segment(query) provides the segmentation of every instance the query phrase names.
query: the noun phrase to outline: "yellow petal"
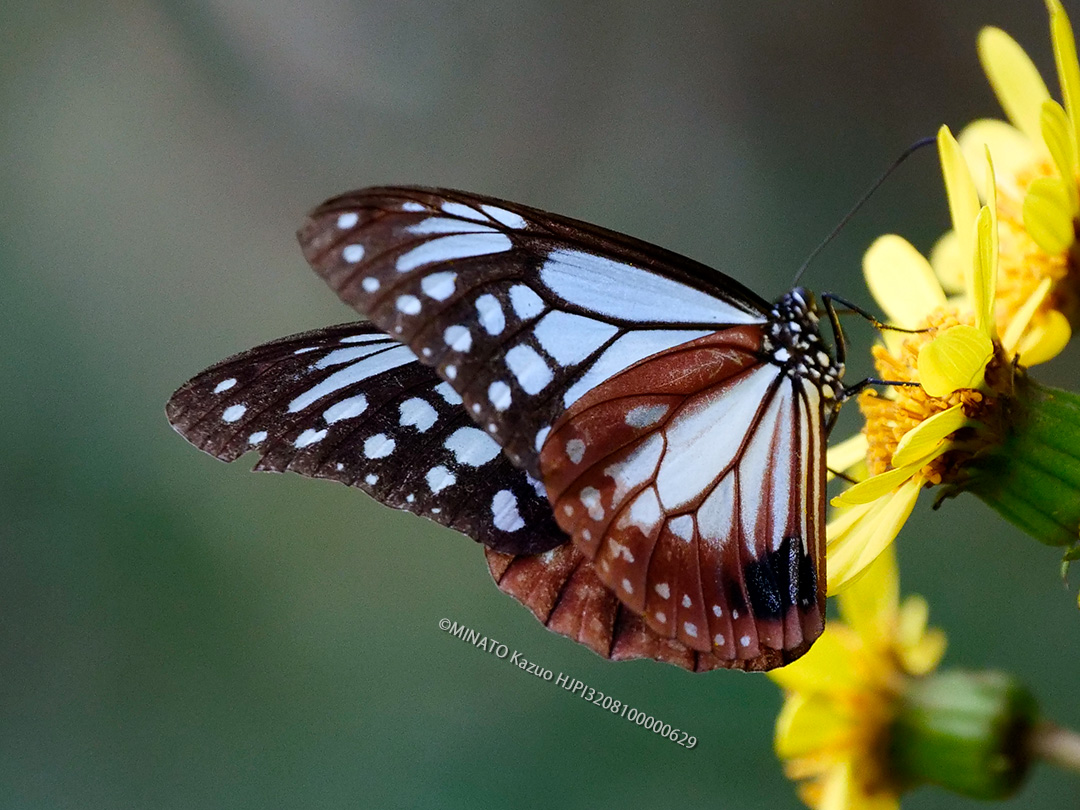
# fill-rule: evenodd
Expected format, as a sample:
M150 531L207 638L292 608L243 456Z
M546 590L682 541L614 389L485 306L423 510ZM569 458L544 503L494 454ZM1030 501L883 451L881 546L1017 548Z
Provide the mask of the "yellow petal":
M976 388L982 384L984 370L993 352L993 344L990 338L976 328L961 323L944 331L920 349L917 362L921 385L931 397L944 397L959 389Z
M940 631L927 629L929 609L925 599L917 595L913 595L906 598L900 608L896 633L896 647L900 654L905 670L914 675L922 675L934 669L940 661L946 649L946 636Z
M947 127L943 125L938 131L937 140L940 162L954 231L962 234L969 232L973 226L980 207L979 195L967 163L957 142Z
M1078 192L1075 179L1078 173L1075 137L1073 126L1064 109L1055 101L1049 100L1042 105L1041 124L1043 139L1052 156L1068 200L1070 214L1074 217L1080 208L1078 201Z
M954 294L964 291L965 277L967 263L964 257L956 231L950 229L937 241L931 251L929 261L944 291L948 294Z
M858 433L836 444L830 446L827 451L827 466L830 471L828 476L832 477L831 470L846 471L865 459L868 447L868 443L865 434Z
M883 498L861 509L857 520L851 521L844 532L833 531L834 520L827 529L828 539L827 563L828 593L834 595L853 582L880 553L893 541L912 510L925 480L917 474L905 482L890 498Z
M866 252L863 259L863 269L870 291L893 325L909 329L917 328L924 317L934 309L945 304L945 295L929 263L912 245L900 236L890 234L879 237Z
M1051 34L1056 65L1065 108L1075 127L1080 123L1080 67L1073 32L1067 16L1059 0L1048 0L1047 4L1051 17ZM1080 138L1080 130L1074 129L1074 142Z
M1023 204L1023 218L1025 228L1034 241L1048 254L1055 255L1063 252L1073 243L1074 233L1072 213L1068 196L1060 179L1055 177L1041 177L1031 183Z
M968 125L958 136L958 141L970 167L974 168L983 166L985 151L988 147L993 156L997 172L997 184L1015 197L1021 197L1023 191L1015 181L1018 174L1040 158L1045 150L1040 141L1036 144L1014 127L1003 121L992 119L980 119ZM973 170L972 177L979 189L980 197L986 199L985 177L982 172Z
M976 220L976 241L973 286L969 293L975 313L976 328L993 341L996 335L996 325L994 315L998 269L998 251L999 247L995 192L991 189L987 205L981 209ZM987 152L987 180L989 188L993 189L993 169Z
M839 749L851 740L853 719L844 707L820 694L808 695L797 693L787 697L776 722L774 742L776 753L781 759L790 759L819 753L823 750Z
M1052 281L1048 276L1042 280L1034 291L1012 317L1007 326L1001 341L1002 346L1009 355L1013 355L1021 338L1027 329L1035 313L1049 292Z
M959 404L931 416L909 431L901 438L893 455L892 464L898 467L918 463L922 466L925 462L949 435L972 422L964 413Z
M1032 140L1037 140L1040 136L1039 119L1041 104L1051 96L1037 69L1023 50L1007 33L995 27L986 27L980 33L978 39L978 52L985 72L998 99L1011 122Z
M920 461L916 464L911 464L881 473L850 487L830 501L833 506L841 508L868 504L890 493L927 462Z
M1037 365L1056 357L1064 348L1071 338L1071 327L1064 315L1056 310L1050 310L1034 322L1017 346L1017 356L1027 366Z
M858 683L857 660L861 650L859 639L849 628L830 624L807 653L792 663L768 672L768 677L785 690L802 693L818 693L838 694L852 689Z
M898 622L899 599L899 575L894 546L890 545L867 569L867 571L838 596L838 605L842 619L865 641L875 643L892 635L894 626Z

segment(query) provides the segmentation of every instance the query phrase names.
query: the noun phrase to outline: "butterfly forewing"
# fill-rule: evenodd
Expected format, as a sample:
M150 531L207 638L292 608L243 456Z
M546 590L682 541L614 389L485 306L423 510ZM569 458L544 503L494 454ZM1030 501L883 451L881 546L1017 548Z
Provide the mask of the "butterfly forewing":
M786 375L780 366L760 361L764 334L760 326L733 327L652 357L607 380L573 405L556 424L541 454L541 471L558 521L593 565L597 576L660 637L676 639L689 648L756 669L761 662L793 659L821 632L824 594L815 572L824 564L821 524L824 502L816 478L821 468L820 401L809 402L799 381Z
M476 427L463 408L460 396L429 368L418 362L412 351L366 323L353 323L310 332L265 344L207 369L180 388L168 403L167 414L175 429L195 446L227 462L253 449L262 457L255 469L296 472L309 477L333 479L362 489L388 505L421 514L504 552L531 554L562 544L567 540L554 521L540 483L512 465L489 435Z
M470 415L501 444L514 462L536 476L538 453L552 425L569 405L615 374L645 358L733 325L764 324L770 306L744 287L706 267L638 240L593 226L497 200L452 191L392 188L360 191L332 200L315 210L298 234L307 259L347 303L369 316L381 328L408 345L462 395Z

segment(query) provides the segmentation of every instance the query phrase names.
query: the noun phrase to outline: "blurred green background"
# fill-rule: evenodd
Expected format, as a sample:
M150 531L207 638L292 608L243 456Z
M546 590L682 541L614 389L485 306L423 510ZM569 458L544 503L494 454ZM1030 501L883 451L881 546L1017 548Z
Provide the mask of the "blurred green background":
M621 3L314 0L301 4L236 0L10 1L0 6L0 275L0 407L4 444L0 475L0 806L5 808L800 807L770 748L779 693L766 678L722 671L699 676L650 662L612 664L550 633L492 584L475 543L330 483L246 472L246 461L228 467L198 453L168 429L162 406L176 385L219 358L275 337L352 318L306 267L291 235L307 208L346 189L382 182L454 186L504 197L625 230L719 267L772 298L785 290L803 257L896 154L945 120L955 128L998 109L979 69L973 42L981 24L997 23L1018 37L1049 75L1052 63L1043 3L901 1ZM1078 612L1057 576L1057 552L1038 547L968 497L931 513L924 503L900 539L904 587L929 597L933 620L951 634L947 665L1008 668L1035 686L1050 717L1077 727ZM812 268L805 281L870 305L859 274L861 252L879 232L898 230L926 249L948 221L934 156L929 150L899 173ZM493 636L538 662L696 734L701 743L688 752L438 631L443 616ZM1010 807L1075 807L1078 783L1042 767ZM905 808L974 807L973 803L924 789L905 799ZM1040 374L1042 380L1076 386L1076 346ZM856 354L872 333L852 323Z

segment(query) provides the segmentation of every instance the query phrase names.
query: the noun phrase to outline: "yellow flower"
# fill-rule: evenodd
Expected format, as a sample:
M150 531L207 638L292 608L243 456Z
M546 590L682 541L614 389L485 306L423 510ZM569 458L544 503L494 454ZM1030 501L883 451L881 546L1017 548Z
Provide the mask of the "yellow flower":
M996 395L1011 391L1012 363L1021 335L1026 331L1037 302L1030 303L1005 323L1004 336L999 338L995 311L998 258L997 225L992 164L985 157L991 200L981 208L973 179L957 143L945 126L937 135L943 174L959 252L968 269L963 275L963 293L949 298L929 262L903 238L891 234L877 239L863 258L868 286L893 325L920 333L884 332L885 345L873 347L875 363L881 379L913 384L890 387L884 396L868 390L858 400L867 422L863 433L830 449L829 464L832 469L847 469L864 456L869 476L832 501L840 510L828 525L828 589L832 594L853 580L891 543L910 514L922 488L952 480L995 427Z
M989 119L977 120L963 130L958 141L973 167L988 148L997 167L996 210L1000 223L1000 269L997 311L1000 326L1027 306L1034 311L1027 327L1018 340L1018 352L1027 366L1048 360L1060 352L1071 336L1070 320L1074 325L1080 315L1080 250L1075 233L1080 206L1078 140L1080 132L1080 70L1072 28L1059 0L1047 0L1054 53L1064 106L1052 99L1037 69L1019 45L1006 33L994 27L983 28L978 41L978 53L991 85L1011 123ZM930 258L940 276L955 283L963 263L955 233L946 234L935 248ZM981 186L984 197L990 190Z
M920 596L909 596L901 605L896 559L892 549L880 555L867 572L838 598L842 622L831 622L809 652L791 665L768 673L785 691L785 702L776 723L775 747L789 777L800 782L799 795L814 810L885 810L898 807L902 781L890 771L888 736L898 709L898 702L912 678L934 671L944 653L946 642L943 632L927 628L928 606Z

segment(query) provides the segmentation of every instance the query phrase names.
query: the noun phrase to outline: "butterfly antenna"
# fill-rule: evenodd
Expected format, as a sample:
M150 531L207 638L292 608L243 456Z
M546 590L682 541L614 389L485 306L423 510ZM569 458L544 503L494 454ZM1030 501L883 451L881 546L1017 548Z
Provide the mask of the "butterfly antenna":
M809 255L800 267L795 275L792 286L796 286L812 262L828 244L832 241L894 171L914 153L924 147L937 142L935 137L928 137L918 141L907 148L869 188L834 228Z

